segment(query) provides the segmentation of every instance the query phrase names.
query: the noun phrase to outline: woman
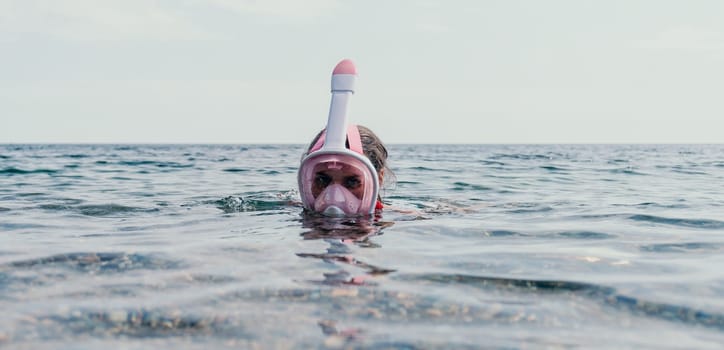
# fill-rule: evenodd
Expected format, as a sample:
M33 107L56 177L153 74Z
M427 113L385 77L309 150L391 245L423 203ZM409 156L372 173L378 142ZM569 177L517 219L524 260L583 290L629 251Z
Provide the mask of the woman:
M383 207L379 193L380 185L383 181L386 173L390 174L387 164L387 150L378 137L369 128L347 124L347 110L349 99L353 93L357 74L356 68L351 60L343 60L335 68L332 75L332 97L327 127L316 136L303 156L298 175L298 182L303 205L308 211L317 212L330 216L354 216L371 215Z

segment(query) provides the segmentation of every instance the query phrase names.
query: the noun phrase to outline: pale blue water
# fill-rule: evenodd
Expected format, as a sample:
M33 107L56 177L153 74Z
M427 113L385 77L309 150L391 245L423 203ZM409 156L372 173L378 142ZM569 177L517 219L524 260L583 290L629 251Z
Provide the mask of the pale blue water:
M302 217L294 180L303 145L0 145L0 347L53 349L142 348L587 348L720 349L724 338L724 145L389 145L391 166L397 176L397 185L384 192L385 201L395 208L418 211L411 214L389 209L375 222L343 222Z

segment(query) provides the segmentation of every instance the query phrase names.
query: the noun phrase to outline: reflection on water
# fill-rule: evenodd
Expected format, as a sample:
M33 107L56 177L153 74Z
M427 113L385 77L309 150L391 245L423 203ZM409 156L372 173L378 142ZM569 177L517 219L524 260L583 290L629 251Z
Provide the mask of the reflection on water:
M302 226L307 230L300 235L306 240L323 240L330 245L324 253L297 253L297 256L307 258L315 258L331 264L345 264L363 270L364 274L352 276L349 272L342 269L337 272L324 273L324 279L316 283L331 285L344 285L349 284L353 285L374 284L373 277L379 275L387 274L396 270L379 267L369 264L354 257L349 246L353 245L363 248L381 248L379 244L374 243L373 238L383 234L384 229L393 225L393 222L381 221L379 216L373 219L361 217L357 218L332 218L307 213L303 214Z

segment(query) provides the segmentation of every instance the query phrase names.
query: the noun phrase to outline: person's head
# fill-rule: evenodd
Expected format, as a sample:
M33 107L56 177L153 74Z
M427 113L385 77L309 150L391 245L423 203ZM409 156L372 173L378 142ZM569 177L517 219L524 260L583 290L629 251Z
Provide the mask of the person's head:
M349 124L347 118L348 101L354 93L357 71L353 61L346 59L339 62L332 73L331 86L332 98L326 128L317 135L302 158L298 175L299 190L305 209L333 216L352 216L373 214L378 206L380 184L384 181L385 173L390 174L387 164L387 150L378 137L367 128Z
M370 213L375 207L380 199L379 190L386 177L391 175L387 162L388 153L384 144L369 128L354 125L349 127L345 145L346 149L342 152L326 151L321 148L324 142L325 130L320 131L312 141L303 157L299 178L300 193L306 208L315 211L336 215L344 214L349 215Z

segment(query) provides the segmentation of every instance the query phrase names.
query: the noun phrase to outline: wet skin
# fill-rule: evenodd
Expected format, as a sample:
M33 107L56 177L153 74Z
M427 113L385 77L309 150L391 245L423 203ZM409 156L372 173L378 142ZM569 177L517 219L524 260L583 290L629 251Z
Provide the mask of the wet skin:
M361 176L347 171L334 169L328 169L326 170L318 171L315 175L312 187L312 194L315 198L327 187L333 184L338 184L343 186L358 198L362 199L364 192L363 180Z

